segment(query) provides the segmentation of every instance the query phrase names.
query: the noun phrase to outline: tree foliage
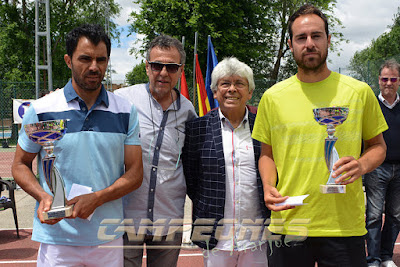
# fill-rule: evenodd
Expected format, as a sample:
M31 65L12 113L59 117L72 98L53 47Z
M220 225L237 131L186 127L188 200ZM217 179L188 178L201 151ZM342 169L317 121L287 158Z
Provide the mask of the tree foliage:
M0 80L4 79L10 81L34 81L35 77L35 19L34 1L12 1L0 0L0 36L1 40L0 45ZM50 0L50 14L51 50L53 70L53 80L57 80L62 81L61 85L68 80L71 74L64 61L63 57L65 53L65 36L72 29L84 23L97 23L104 26L107 15L112 18L119 14L120 9L119 5L115 3L115 0ZM45 38L41 36L39 45L40 51L40 64L44 64L43 60L45 53ZM119 33L116 29L116 24L110 21L109 25L111 37L119 41ZM43 31L45 15L44 5L40 5L41 11L41 15L40 30Z
M148 77L146 73L145 64L146 66L145 62L142 61L142 62L134 67L133 70L127 73L125 79L126 77L126 82L130 85L138 84L143 83L147 83L148 81Z
M350 61L350 65L349 68L353 76L368 83L377 94L379 91L378 79L380 66L386 59L395 58L399 63L400 61L400 8L399 9L393 20L393 25L390 26L388 31L379 36L376 40L372 40L371 44L365 49L356 52Z
M141 0L135 2L140 4L141 8L140 12L131 14L133 22L129 31L146 35L144 42L146 44L158 34L163 33L171 35L179 39L185 35L185 43L186 51L194 51L194 38L195 32L198 32L198 45L197 49L200 61L206 58L207 36L210 35L215 45L216 52L219 58L234 55L242 60L260 58L264 52L269 39L269 33L264 31L271 22L267 19L263 19L269 11L267 0L255 1L242 0L232 1L227 5L224 1L208 0L190 0L186 1L166 0ZM192 64L193 54L188 53L187 66ZM248 44L252 44L252 47L256 46L260 49L250 49Z
M186 51L194 51L194 34L198 31L198 45L197 49L201 66L205 65L207 49L207 35L211 36L217 56L220 60L227 56L235 56L240 60L245 62L252 67L257 77L266 77L271 80L275 80L289 76L296 72L293 62L288 55L289 50L287 44L288 35L287 30L287 21L289 17L305 1L291 0L241 0L231 1L209 0L187 0L183 1L173 0L138 0L134 2L140 4L141 9L131 13L131 21L130 32L144 35L144 45L141 50L131 52L143 53L147 44L157 35L161 33L169 34L179 39L185 35L185 45ZM307 2L317 6L330 15L337 0L315 0ZM342 24L337 18L330 16L330 22L331 30ZM193 54L189 52L186 67L186 74L190 72L193 59ZM343 36L337 32L333 32L334 36L339 37L338 41L343 40Z
M22 16L22 10L15 5L7 4L0 4L0 41L0 80L2 79L14 81L34 80L34 58L34 37L34 13L30 10Z

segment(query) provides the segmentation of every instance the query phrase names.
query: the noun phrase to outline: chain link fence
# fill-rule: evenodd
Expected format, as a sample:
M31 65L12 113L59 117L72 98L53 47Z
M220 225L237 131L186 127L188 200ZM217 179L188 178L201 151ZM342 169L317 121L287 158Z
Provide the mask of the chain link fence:
M366 64L361 64L357 66L354 66L351 68L346 69L348 73L345 73L361 81L363 81L370 85L376 96L380 93L379 84L379 70L381 66L386 60L390 59L394 59L398 62L400 63L400 55L396 55L389 58L384 58L377 60L368 60Z
M12 179L11 169L11 165L14 157L20 124L15 124L13 120L13 99L35 99L36 95L35 82L11 82L0 80L0 140L1 144L0 151L0 177L4 179ZM55 88L64 86L65 82L61 81L57 81L53 83ZM49 91L44 89L39 92L39 96L45 95ZM36 174L36 165L34 162L33 167ZM45 85L41 85L40 88L45 88Z

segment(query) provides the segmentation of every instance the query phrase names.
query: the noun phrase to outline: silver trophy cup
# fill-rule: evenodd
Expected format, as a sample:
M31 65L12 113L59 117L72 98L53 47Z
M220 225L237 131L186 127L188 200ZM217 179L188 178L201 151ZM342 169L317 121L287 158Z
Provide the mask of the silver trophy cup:
M333 170L332 169L335 162L339 160L339 156L337 151L334 145L338 139L334 134L336 130L335 127L342 124L346 120L348 115L349 109L344 107L327 107L321 108L313 109L315 120L321 125L327 126L327 130L328 136L325 140L325 147L324 151L326 164L330 174L328 181L326 185L320 185L320 191L323 193L346 193L346 185L335 184L335 180L341 176L341 175L335 178L332 177Z
M66 206L67 199L66 199L64 182L58 170L54 165L56 157L53 153L54 146L54 142L62 138L65 135L67 120L59 120L44 121L36 123L30 124L24 126L25 131L31 141L41 145L46 152L45 156L42 160L42 166L45 180L53 195L53 200L50 211L43 212L44 220L54 219L68 217L72 215L73 206Z

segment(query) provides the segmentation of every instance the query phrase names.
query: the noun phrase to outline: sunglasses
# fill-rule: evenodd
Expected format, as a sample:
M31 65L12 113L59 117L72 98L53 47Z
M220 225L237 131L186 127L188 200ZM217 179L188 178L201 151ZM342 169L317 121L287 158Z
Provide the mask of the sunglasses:
M385 83L389 81L389 80L393 83L397 82L399 78L400 77L390 77L392 78L385 77L381 77L380 80Z
M168 73L176 73L182 65L183 64L171 63L167 63L151 62L147 62L150 64L152 72L153 71L158 72L162 71L162 70L164 67L165 66Z

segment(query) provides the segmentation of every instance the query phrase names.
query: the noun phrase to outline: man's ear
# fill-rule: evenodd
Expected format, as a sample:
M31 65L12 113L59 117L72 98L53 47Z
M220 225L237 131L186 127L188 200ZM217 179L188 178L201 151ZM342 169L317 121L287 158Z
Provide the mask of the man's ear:
M145 67L147 76L149 77L150 73L150 65L146 59L146 62Z
M288 45L292 53L293 53L293 50L292 43L291 39L288 39L287 43L288 41Z
M329 34L328 39L328 47L330 47L331 43L331 34Z
M71 57L67 54L64 55L64 60L67 65L71 70L72 68L71 61Z

